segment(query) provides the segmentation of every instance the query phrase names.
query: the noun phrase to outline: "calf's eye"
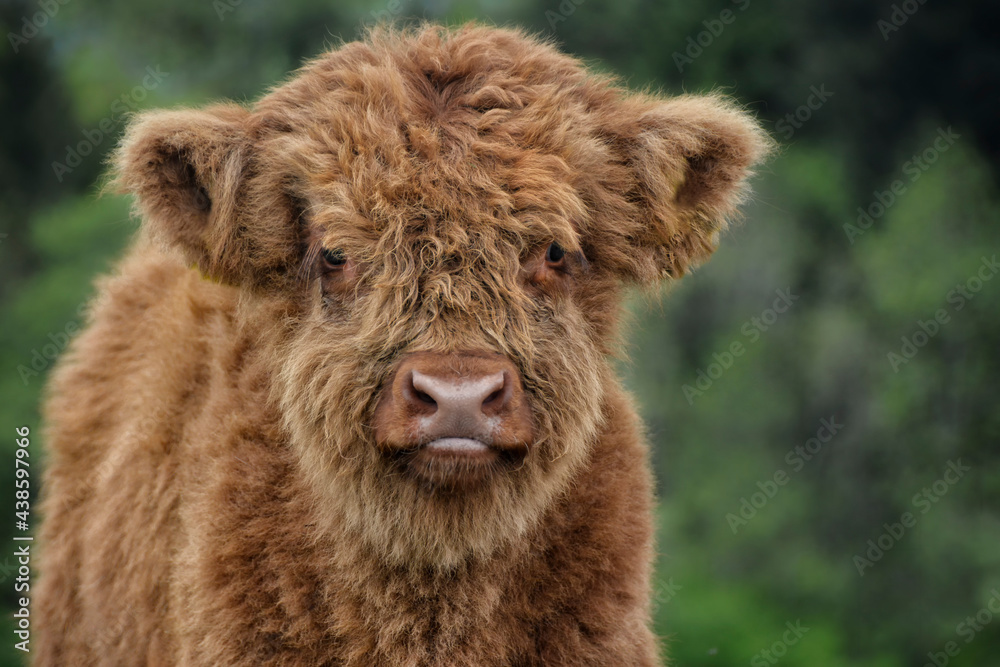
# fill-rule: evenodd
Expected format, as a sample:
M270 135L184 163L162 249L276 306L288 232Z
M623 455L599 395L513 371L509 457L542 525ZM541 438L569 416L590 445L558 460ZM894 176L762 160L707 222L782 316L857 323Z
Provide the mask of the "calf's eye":
M345 253L340 249L332 249L324 248L322 251L322 258L324 263L327 268L335 269L343 267L346 263L347 259Z
M565 251L558 243L552 242L546 250L545 260L548 265L552 267L558 267L562 265L565 257Z

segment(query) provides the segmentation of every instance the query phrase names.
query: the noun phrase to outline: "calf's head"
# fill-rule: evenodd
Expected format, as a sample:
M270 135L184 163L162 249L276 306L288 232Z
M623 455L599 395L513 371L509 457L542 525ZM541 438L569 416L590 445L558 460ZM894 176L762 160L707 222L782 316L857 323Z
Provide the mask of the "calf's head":
M768 148L768 140L749 116L718 96L665 98L628 92L542 42L513 31L471 26L455 30L427 26L407 31L380 30L316 59L251 107L232 105L144 114L132 123L115 158L117 183L135 195L146 233L212 279L241 290L240 323L254 333L269 367L271 395L301 465L331 524L356 533L372 552L392 563L453 567L466 559L483 557L530 529L585 463L605 418L603 397L616 380L606 359L614 351L623 289L679 276L712 253L722 228L745 194L745 178Z

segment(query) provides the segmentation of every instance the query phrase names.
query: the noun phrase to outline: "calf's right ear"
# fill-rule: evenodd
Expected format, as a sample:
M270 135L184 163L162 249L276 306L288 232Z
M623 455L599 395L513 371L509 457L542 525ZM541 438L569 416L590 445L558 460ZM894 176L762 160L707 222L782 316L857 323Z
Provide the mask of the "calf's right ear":
M197 266L206 275L224 282L239 283L253 273L253 258L260 254L251 230L242 218L246 215L239 203L245 196L247 170L252 146L247 129L248 111L234 103L195 110L151 111L137 116L130 124L113 158L114 177L111 186L135 197L135 206L149 235L154 239L181 250L188 262Z
M666 99L636 93L613 109L601 136L613 146L615 163L624 166L625 177L606 185L611 201L618 195L624 206L610 233L614 235L606 245L623 249L610 264L629 280L650 286L667 277L678 278L708 258L716 248L722 231L749 193L747 181L753 170L774 148L774 143L753 116L720 95L684 95Z

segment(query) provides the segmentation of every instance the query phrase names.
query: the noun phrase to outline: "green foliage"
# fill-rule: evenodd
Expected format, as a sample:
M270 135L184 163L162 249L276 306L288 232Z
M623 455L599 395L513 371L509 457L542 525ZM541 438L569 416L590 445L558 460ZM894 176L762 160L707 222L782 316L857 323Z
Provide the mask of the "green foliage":
M1000 210L995 163L1000 137L989 87L997 81L996 9L925 3L885 40L876 22L891 17L893 3L748 2L670 3L592 0L347 1L192 0L174 2L67 2L25 45L1 49L0 230L0 421L7 434L0 444L0 495L13 502L13 427L30 424L40 454L39 398L53 359L83 322L95 275L109 271L135 230L125 199L96 195L105 160L132 111L225 98L252 99L310 55L355 36L374 19L512 22L550 36L600 69L619 72L632 86L691 93L720 87L748 104L782 143L781 153L757 176L754 202L707 266L666 290L662 301L634 300L630 358L620 366L649 426L662 506L653 618L677 665L923 665L950 641L962 649L949 665L987 665L1000 651L1000 620L968 626L1000 584L1000 415L996 409L1000 379L1000 279L989 267L1000 246ZM39 4L22 0L0 4L2 33L19 33ZM773 663L762 657L796 621L810 629ZM915 172L912 164L950 126L960 138ZM78 164L62 175L53 167L100 129ZM0 602L14 609L12 580L0 567ZM934 485L957 460L970 469L953 484ZM21 656L8 640L0 644L0 664L19 664ZM883 535L907 513L915 520L897 537ZM814 89L826 85L829 100L808 106ZM0 522L0 539L11 545L12 521ZM858 228L859 207L872 213L872 223ZM12 638L9 614L0 632ZM149 67L167 74L153 81Z

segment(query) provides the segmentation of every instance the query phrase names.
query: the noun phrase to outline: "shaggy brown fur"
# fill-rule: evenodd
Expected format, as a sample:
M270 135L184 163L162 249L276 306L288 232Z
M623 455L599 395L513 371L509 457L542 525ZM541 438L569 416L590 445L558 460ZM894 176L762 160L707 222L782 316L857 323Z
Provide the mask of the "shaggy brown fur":
M36 614L39 666L134 665L655 665L659 655L648 617L652 499L646 447L635 414L607 360L615 350L623 289L678 276L713 252L719 231L745 195L745 179L769 143L752 118L718 96L665 98L629 92L544 43L515 31L471 26L455 30L426 26L408 31L380 30L316 59L249 108L233 105L143 114L132 123L114 160L118 185L135 196L143 231L115 276L105 279L87 331L78 338L54 378L47 408L50 440ZM517 392L511 441L525 450L518 465L494 465L472 483L457 487L416 476L391 450L407 443L388 395L399 366L419 354L463 355L500 358ZM554 242L567 252L560 261L545 253Z

